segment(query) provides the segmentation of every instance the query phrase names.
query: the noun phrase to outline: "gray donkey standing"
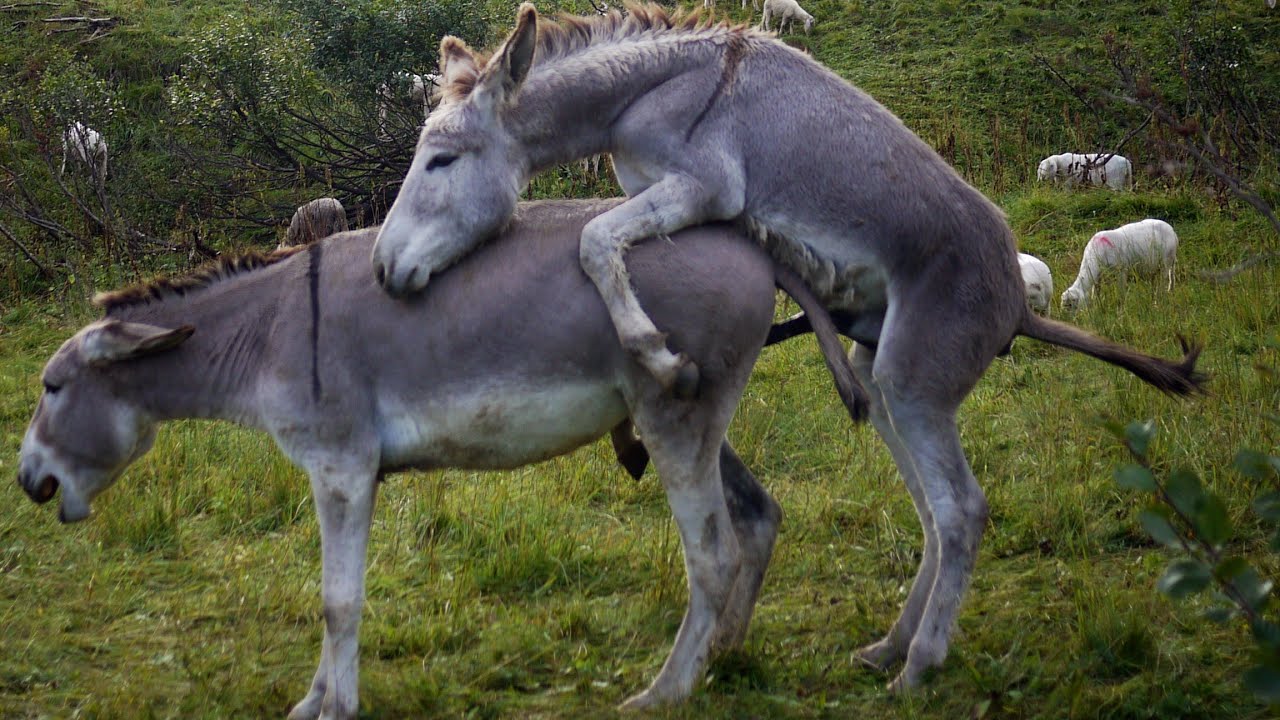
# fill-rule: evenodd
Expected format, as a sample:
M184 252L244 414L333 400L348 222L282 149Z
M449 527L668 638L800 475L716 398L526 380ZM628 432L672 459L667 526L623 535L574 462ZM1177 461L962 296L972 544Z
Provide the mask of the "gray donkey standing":
M377 229L346 233L265 258L225 263L194 278L161 282L102 297L107 314L69 339L48 362L42 375L45 388L22 443L18 483L41 504L61 493L59 516L65 523L88 517L91 502L150 448L159 422L186 417L220 418L268 431L290 459L309 473L321 533L324 642L310 690L289 715L295 720L355 718L357 708L358 630L364 596L365 554L378 478L404 468L508 469L568 452L608 432L628 436L634 421L659 473L680 531L689 578L689 606L661 677L678 678L688 695L712 651L741 645L777 534L781 511L725 442L725 432L773 318L775 281L820 319L826 314L802 283L729 226L694 228L679 234L680 243L649 243L635 253L636 278L646 305L704 366L705 384L697 400L675 400L622 350L602 302L586 275L572 271L582 226L617 200L526 204L506 233L438 280L432 292L411 302L394 301L376 286L365 264ZM818 338L843 396L853 376L828 319Z
M795 270L829 307L852 318L843 330L858 342L851 355L873 424L888 446L912 496L924 533L923 558L902 612L885 637L859 651L861 659L881 669L906 659L890 689L915 687L926 669L943 662L959 605L969 582L989 508L962 451L955 419L957 409L993 359L1019 334L1071 348L1123 367L1167 393L1191 394L1203 379L1193 370L1198 350L1183 344L1184 359L1172 362L1145 355L1029 311L1011 232L1001 212L878 102L813 60L764 33L638 5L598 18L561 17L560 23L541 23L527 2L518 11L516 28L492 57L475 54L455 37L442 40L443 101L423 127L413 162L373 250L374 273L387 292L400 297L422 289L432 276L503 227L530 176L546 167L608 152L629 200L585 225L579 260L602 294L623 346L679 397L698 386L697 367L666 349L664 335L643 311L630 287L623 254L635 241L711 220L741 220L779 262ZM636 704L673 699L681 694L655 684Z

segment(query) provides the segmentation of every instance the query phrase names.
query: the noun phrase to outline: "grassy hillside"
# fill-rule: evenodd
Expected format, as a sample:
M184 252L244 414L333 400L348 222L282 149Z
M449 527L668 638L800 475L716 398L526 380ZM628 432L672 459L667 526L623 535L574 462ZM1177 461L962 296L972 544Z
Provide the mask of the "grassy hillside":
M677 718L1262 718L1275 716L1240 687L1252 643L1241 625L1205 626L1202 601L1174 605L1152 589L1171 557L1147 538L1136 520L1141 500L1116 488L1110 473L1127 458L1099 422L1155 417L1160 468L1191 467L1226 498L1242 538L1228 550L1260 558L1271 578L1280 571L1248 503L1263 489L1229 469L1239 446L1276 451L1280 435L1262 416L1280 408L1280 388L1254 368L1280 366L1280 353L1265 344L1280 328L1280 267L1264 267L1223 286L1198 277L1278 240L1251 209L1217 202L1200 179L1158 180L1143 174L1134 193L1072 192L1034 184L1034 163L1047 152L1096 147L1123 135L1058 90L1032 58L1096 57L1100 34L1111 30L1152 49L1168 43L1169 3L810 2L815 33L786 36L882 100L1005 208L1022 246L1050 263L1059 293L1073 278L1083 243L1094 230L1153 215L1171 221L1181 239L1176 286L1145 278L1112 278L1074 322L1147 351L1173 356L1178 332L1203 340L1213 393L1188 403L1166 399L1117 369L1023 339L992 368L961 411L962 442L991 503L992 517L950 657L920 693L894 700L882 691L888 677L859 666L851 653L888 629L921 555L917 520L887 452L869 428L851 428L811 340L798 340L765 352L730 432L732 443L785 508L783 530L744 652L720 661L689 704L657 716ZM10 484L0 503L0 717L280 717L306 690L320 647L319 538L304 476L286 462L266 436L218 424L183 422L163 429L153 451L97 502L92 520L67 528ZM686 600L679 542L656 476L633 482L616 466L606 443L514 473L410 473L384 484L375 518L361 647L362 717L612 717L614 706L653 677L670 646ZM190 38L229 15L270 10L240 3L152 3L107 0L50 9L119 15L128 21L101 40L7 28L0 59L7 76L38 84L44 69L73 58L120 92L108 137L121 137L121 178L160 183L176 161L159 141L165 83L184 64ZM93 267L88 248L76 283L36 281L17 256L0 265L0 477L15 477L16 451L40 391L39 370L51 352L95 313L82 302L89 289L193 261L181 252L142 258L136 266ZM1280 84L1280 13L1252 0L1202 6L1242 28L1264 83ZM535 181L536 195L597 193L605 188L566 168ZM173 217L175 235L199 224L215 248L248 244L215 218ZM514 16L509 3L490 2L482 11L495 19ZM1125 149L1141 168L1151 153L1135 144ZM305 198L315 187L284 188Z

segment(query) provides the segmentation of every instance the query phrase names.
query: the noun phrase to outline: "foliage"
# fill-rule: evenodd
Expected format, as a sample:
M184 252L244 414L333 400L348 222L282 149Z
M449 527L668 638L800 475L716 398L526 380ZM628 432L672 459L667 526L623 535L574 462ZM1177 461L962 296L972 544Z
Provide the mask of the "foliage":
M1115 481L1120 488L1149 494L1153 501L1138 516L1143 529L1158 543L1182 554L1170 564L1155 586L1175 601L1191 598L1214 586L1211 603L1202 615L1217 624L1239 619L1249 626L1255 645L1253 664L1243 674L1244 685L1261 700L1280 705L1280 609L1274 601L1274 583L1251 563L1248 554L1241 554L1227 505L1220 495L1206 488L1196 472L1178 467L1160 477L1153 470L1150 447L1156 433L1154 421L1107 425L1128 450L1134 461L1115 470ZM1251 503L1252 510L1271 535L1267 550L1280 554L1280 457L1247 449L1238 451L1233 466L1263 490ZM1264 415L1279 428L1280 415L1268 410ZM1280 351L1280 339L1267 343L1273 351ZM1274 368L1260 366L1259 370L1273 376Z
M336 3L325 0L282 0L282 4L301 18L301 26L313 48L311 55L313 65L344 87L372 89L378 81L387 81L397 70L422 74L436 71L436 57L440 39L446 35L454 35L474 45L483 45L490 33L489 19L479 12L473 0L438 0L427 3L411 0L382 0Z

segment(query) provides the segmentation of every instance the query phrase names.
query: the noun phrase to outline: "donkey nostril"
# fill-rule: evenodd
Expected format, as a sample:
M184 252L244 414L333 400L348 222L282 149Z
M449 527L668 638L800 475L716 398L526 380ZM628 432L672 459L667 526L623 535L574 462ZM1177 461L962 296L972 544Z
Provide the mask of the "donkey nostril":
M41 504L46 502L53 498L59 486L58 480L52 475L46 475L34 486L29 489L29 493L34 501Z
M386 269L384 263L378 262L375 267L375 275L378 285L385 287L386 283Z

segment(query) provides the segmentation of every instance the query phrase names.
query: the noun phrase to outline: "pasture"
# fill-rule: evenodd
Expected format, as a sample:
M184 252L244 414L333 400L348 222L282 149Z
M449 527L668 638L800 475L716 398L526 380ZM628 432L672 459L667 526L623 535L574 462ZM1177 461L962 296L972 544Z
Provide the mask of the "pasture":
M1139 166L1137 192L1068 191L1035 182L1036 161L1050 152L1093 149L1124 134L1084 112L1030 57L1098 57L1099 36L1111 30L1143 47L1163 47L1165 19L1203 9L1203 3L1154 0L1126 3L811 0L802 4L818 19L811 36L791 32L786 38L877 97L1007 212L1021 249L1044 259L1054 271L1053 317L1091 233L1149 216L1169 220L1180 237L1175 287L1166 293L1163 278L1104 278L1092 303L1069 320L1146 352L1175 358L1178 332L1203 342L1211 394L1184 402L1164 397L1118 368L1025 339L996 361L960 411L962 443L991 505L991 518L947 661L917 693L893 699L883 689L891 677L858 665L854 649L881 636L896 616L920 558L920 532L911 502L887 452L870 427L852 427L811 336L765 350L728 434L741 457L784 508L783 526L744 650L717 661L689 703L654 715L673 718L1274 718L1239 682L1254 646L1244 625L1204 622L1205 600L1174 604L1153 588L1173 556L1150 540L1136 519L1146 499L1117 488L1111 472L1129 458L1101 422L1153 418L1159 430L1151 453L1159 469L1192 468L1226 500L1239 537L1228 550L1250 556L1270 578L1280 577L1280 565L1248 503L1264 489L1230 468L1239 447L1277 452L1280 428L1263 417L1280 409L1280 387L1255 368L1280 366L1280 264L1262 265L1222 285L1198 277L1278 244L1272 229L1245 204L1214 201L1202 176L1155 180L1144 173L1158 155L1135 140L1122 150ZM216 250L274 245L273 228L200 217L198 205L159 202L194 195L162 137L175 124L166 84L218 22L293 28L278 9L326 5L302 0L249 5L218 0L172 4L65 1L65 15L92 9L125 19L121 29L81 48L76 35L39 35L31 23L0 49L5 76L37 84L60 64L112 81L121 109L102 130L116 148L106 194L120 215L152 220L192 254L150 255L139 266L121 261L120 248L51 243L41 259L67 259L71 274L43 279L7 244L0 262L0 694L0 718L280 718L306 691L321 645L319 534L305 477L261 434L222 423L182 422L164 426L153 450L97 501L89 521L62 527L53 506L34 506L15 484L17 450L41 389L40 368L62 341L97 316L88 293L191 264L197 239ZM432 472L394 475L380 488L372 535L360 645L361 718L615 718L615 706L654 677L680 622L687 592L678 536L654 471L631 481L603 440L562 458L510 473ZM566 167L533 180L531 197L608 194L612 184ZM255 174L234 178L282 207L332 191L301 172L288 188ZM1211 6L1251 37L1276 37L1280 15L1244 0ZM33 162L35 143L4 117L0 163ZM500 34L509 29L515 3L485 0L481 14ZM1280 44L1259 42L1248 67L1275 69ZM1256 178L1276 205L1274 156ZM537 2L540 10L590 11L586 2ZM721 2L718 11L746 20L735 2ZM7 112L16 95L0 87L0 108ZM1256 86L1274 86L1280 75L1259 74Z
M892 622L919 557L919 530L906 493L875 433L849 424L811 337L766 350L730 432L732 442L785 509L782 532L744 652L718 661L704 688L669 717L1265 717L1268 713L1238 686L1250 641L1240 626L1202 628L1196 604L1174 605L1152 590L1169 557L1147 539L1135 520L1140 500L1115 488L1110 472L1126 458L1097 419L1157 419L1156 455L1163 465L1195 467L1227 499L1250 552L1266 544L1245 508L1258 489L1227 468L1237 447L1275 448L1277 435L1260 414L1276 408L1280 390L1263 382L1253 365L1280 362L1264 344L1280 319L1279 269L1261 269L1222 286L1197 279L1195 270L1227 264L1263 237L1264 227L1248 213L1234 218L1185 195L1061 192L1039 187L996 198L1009 212L1023 247L1047 259L1059 284L1071 276L1087 229L1142 215L1169 216L1183 238L1173 293L1158 280L1108 278L1094 304L1074 317L1081 325L1151 352L1173 355L1177 331L1203 339L1213 395L1192 401L1167 400L1118 369L1024 340L993 366L961 412L963 443L992 505L992 516L953 652L922 693L894 701L882 689L887 677L859 666L850 654ZM92 520L66 528L9 484L0 512L0 712L5 717L279 717L305 690L320 639L318 534L304 476L281 457L266 436L222 424L183 422L164 428L154 450L96 503ZM654 673L680 620L685 590L678 539L653 471L635 483L616 465L606 442L512 473L414 473L394 476L382 487L373 531L365 619L361 629L362 707L367 717L603 717ZM6 303L0 349L0 476L15 477L14 453L40 390L39 371L50 352L95 313L82 304Z

